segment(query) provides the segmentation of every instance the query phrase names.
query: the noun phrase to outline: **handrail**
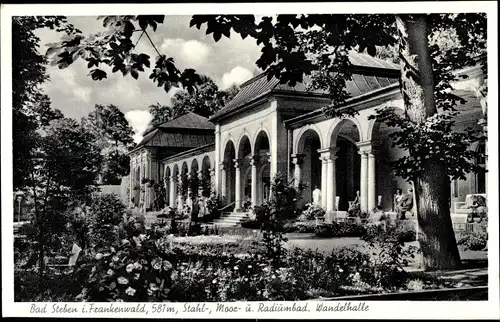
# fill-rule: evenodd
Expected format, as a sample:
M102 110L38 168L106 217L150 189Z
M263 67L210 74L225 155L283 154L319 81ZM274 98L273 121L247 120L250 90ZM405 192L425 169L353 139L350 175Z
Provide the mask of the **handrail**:
M221 212L225 211L226 209L236 204L234 203L236 202L233 202L229 204L219 209L217 209Z

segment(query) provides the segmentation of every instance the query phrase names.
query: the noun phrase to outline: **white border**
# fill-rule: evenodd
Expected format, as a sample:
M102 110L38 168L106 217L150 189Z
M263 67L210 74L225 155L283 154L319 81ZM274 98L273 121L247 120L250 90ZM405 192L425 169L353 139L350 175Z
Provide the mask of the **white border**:
M245 313L246 303L238 303L242 309L237 313L215 313L215 304L209 304L212 311L211 318L289 318L293 319L316 318L397 318L446 319L450 318L465 319L499 318L499 260L498 256L499 210L496 198L498 191L498 94L498 82L497 3L488 1L470 1L468 2L428 2L342 3L275 3L257 4L253 3L239 4L117 4L25 5L1 5L1 85L1 148L2 162L1 167L2 215L2 251L3 257L2 274L3 316L14 317L30 316L85 317L137 317L160 318L173 317L192 318L209 317L204 313L182 313L183 303L174 304L180 313L176 315L164 314L160 315L112 314L107 315L78 313L68 314L30 314L30 303L13 303L13 243L12 218L9 214L13 209L12 186L12 109L11 89L12 85L11 54L11 17L18 15L57 15L76 16L93 15L150 14L164 12L169 15L183 15L225 13L235 14L316 13L390 13L403 12L407 13L428 12L488 12L488 75L489 79L488 142L488 167L489 171L488 190L489 194L488 207L491 214L489 224L489 302L365 302L371 309L366 312L314 312L315 301L310 301L311 313ZM82 308L82 303L68 303L69 306ZM128 306L131 304L115 303L114 306ZM256 311L258 303L252 303ZM53 304L48 304L49 313ZM150 311L152 303L147 304Z

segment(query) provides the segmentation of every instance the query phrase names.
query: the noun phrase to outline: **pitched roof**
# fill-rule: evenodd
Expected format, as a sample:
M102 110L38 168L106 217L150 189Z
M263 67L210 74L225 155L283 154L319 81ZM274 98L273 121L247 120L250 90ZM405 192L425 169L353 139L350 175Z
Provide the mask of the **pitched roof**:
M396 64L352 51L348 56L353 66L352 75L352 79L346 83L346 89L350 94L352 98L390 85L398 82L398 78L399 66ZM240 92L210 119L213 120L234 111L247 104L272 92L278 92L283 91L321 95L326 95L326 91L317 90L313 91L308 89L307 85L311 80L304 76L304 82L292 87L285 84L280 84L279 80L275 78L268 80L266 73L261 73L240 86Z
M145 146L175 147L190 148L212 143L212 133L206 133L215 130L215 125L206 118L190 111L175 118L147 130L142 140L135 146L134 150L140 147Z
M168 128L197 129L214 130L216 126L206 118L193 112L188 112L161 124L156 127L159 128Z

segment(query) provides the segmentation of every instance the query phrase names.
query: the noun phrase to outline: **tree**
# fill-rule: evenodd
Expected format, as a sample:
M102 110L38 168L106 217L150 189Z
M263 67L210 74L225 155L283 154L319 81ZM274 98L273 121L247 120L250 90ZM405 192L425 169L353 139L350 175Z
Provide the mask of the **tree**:
M35 145L36 136L34 132L38 127L40 120L44 123L53 118L61 117L61 113L50 109L50 103L47 96L44 96L40 89L40 85L49 78L46 73L47 59L38 52L39 38L35 36L34 31L41 28L49 28L57 31L71 34L78 31L61 16L55 16L35 17L23 16L21 17L13 17L12 22L12 74L13 80L12 84L13 114L13 175L14 189L22 189L28 174L29 158L31 151Z
M98 147L94 143L96 138L73 119L63 118L51 121L49 125L40 128L36 133L36 149L32 149L27 164L29 178L25 182L25 187L33 200L33 217L30 221L33 228L31 237L37 244L40 269L40 282L42 288L45 252L50 249L60 234L66 230L67 218L66 219L67 209L73 205L88 202L92 192L101 159Z
M116 105L95 105L95 111L89 113L88 117L82 119L83 126L89 131L93 133L97 139L97 143L100 148L103 157L100 172L101 179L103 184L116 184L120 182L121 177L129 174L130 160L127 153L134 146L133 137L133 131L125 117L124 113Z
M187 112L193 112L207 118L211 116L220 109L222 108L227 101L236 95L238 88L234 86L225 91L220 91L218 87L212 79L207 76L201 75L199 84L197 90L191 93L185 90L175 93L171 100L171 106L165 105L158 103L149 106L148 108L153 117L151 124L153 126L160 124Z
M153 117L150 123L153 127L160 124L164 123L173 118L174 113L172 107L158 103L149 106L148 109Z
M486 48L486 14L469 13L465 14L397 15L355 15L351 14L331 15L278 15L274 17L265 17L258 23L253 15L193 15L190 25L199 29L206 24L208 34L212 34L216 42L223 36L230 37L232 31L244 38L253 37L261 47L262 56L255 62L257 66L266 72L269 79L276 77L282 83L292 86L303 81L304 75L311 75L311 88L327 90L332 102L323 109L330 117L343 117L357 113L343 105L350 95L346 90L346 82L351 79L349 54L350 50L366 51L371 55L377 55L377 48L397 45L401 68L400 83L405 105L405 117L414 129L414 135L426 140L429 128L445 135L454 119L444 117L436 128L431 125L442 112L452 111L462 99L452 94L450 90L457 77L453 70L478 64L478 56L485 71L486 63L484 55ZM471 154L459 155L453 146L446 146L429 160L422 161L418 159L420 154L430 154L430 145L422 145L418 153L403 142L400 147L409 149L410 157L399 164L416 187L418 218L422 232L422 252L426 269L454 268L461 264L453 233L448 205L450 174L463 173L472 168ZM200 79L193 70L189 70L189 81L184 81L179 72L172 65L174 60L158 53L159 57L150 78L160 86L173 83L186 86L191 92ZM115 71L121 70L124 75L140 60L141 65L150 65L146 57L131 53L133 46L121 48L112 45L112 49L94 58L113 67ZM72 41L53 46L61 53L58 62L63 68L72 62L69 58L83 56L92 67L85 48L103 48L102 44L93 40L81 42L81 36ZM105 26L119 22L129 27L115 33L128 40L135 29L135 22L139 23L139 31L146 34L149 22L153 20L152 29L156 30L156 22L162 22L163 18L136 16L106 17ZM441 52L439 45L428 42L443 30L455 30L459 45ZM118 54L130 57L131 63L128 67L109 60ZM444 163L444 156L454 154L461 162ZM452 165L462 167L451 171ZM476 139L469 136L468 142ZM391 121L383 116L382 120Z
M214 81L210 78L203 75L199 77L201 81L196 92L190 93L187 91L181 91L176 93L172 98L172 108L174 112L174 115L179 115L189 111L208 118L221 108L223 107L225 93L220 91Z

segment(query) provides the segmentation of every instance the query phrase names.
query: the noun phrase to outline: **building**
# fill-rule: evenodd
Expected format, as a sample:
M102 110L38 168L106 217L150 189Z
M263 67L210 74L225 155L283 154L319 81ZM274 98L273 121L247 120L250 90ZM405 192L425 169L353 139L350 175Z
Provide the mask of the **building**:
M268 80L265 74L261 74L242 84L240 92L216 114L208 120L192 114L187 114L164 124L147 134L131 155L132 188L140 186L141 178L150 177L156 180L163 178L168 195L168 204L179 208L191 199L179 194L182 178L196 177L209 182L226 205L234 205L234 211L242 211L244 200L249 200L252 205L260 205L269 195L269 185L271 178L279 172L287 174L290 179L307 184L302 202L311 202L313 188L318 187L322 192L322 206L328 211L345 211L359 190L361 210L368 211L380 204L386 212L393 210L393 197L397 188L405 190L411 186L401 178L396 177L386 161L402 157L402 151L391 147L388 137L390 131L386 126L368 118L379 107L394 107L402 112L404 108L398 80L400 72L398 65L363 54L351 53L353 79L346 84L351 97L346 103L358 112L356 116L342 119L326 117L320 109L330 102L324 93L308 90L305 82L292 88L281 84L275 79ZM457 128L474 127L482 130L480 121L485 118L485 101L478 97L475 89L483 80L480 67L476 66L457 72L466 74L470 77L454 85L456 94L466 99L467 103L458 107L462 112L457 120ZM485 193L486 179L484 174L470 174L466 180L457 180L452 183L452 212L456 201L463 201L468 193ZM136 202L139 198L139 193L132 193L131 198ZM145 192L145 203L150 204L151 198ZM485 149L484 145L471 148Z

